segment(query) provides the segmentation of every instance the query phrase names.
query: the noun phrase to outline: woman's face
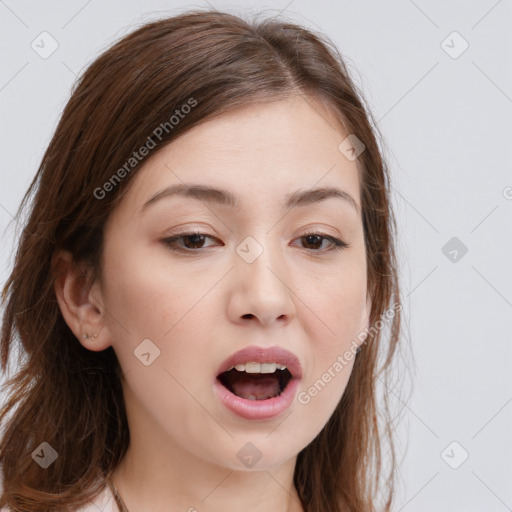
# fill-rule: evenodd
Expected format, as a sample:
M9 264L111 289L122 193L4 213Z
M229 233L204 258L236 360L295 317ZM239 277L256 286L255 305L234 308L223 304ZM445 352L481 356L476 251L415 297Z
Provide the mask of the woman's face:
M343 393L353 365L354 341L368 323L366 262L357 165L338 148L347 136L321 104L309 98L297 98L250 106L195 127L151 157L140 170L106 226L102 281L93 288L104 308L104 324L125 376L123 385L131 433L175 454L179 451L233 469L248 470L256 463L258 469L271 468L291 459L315 438L332 414ZM295 355L301 368L296 368L287 354L258 352L242 355L243 362L288 363L294 377L278 398L260 399L281 392L278 375L286 375L286 370L257 374L258 365L246 365L246 371L232 370L223 376L231 392L218 379L219 372L232 366L230 356L247 347L266 349L279 347ZM177 185L221 190L235 199L234 205L217 191L191 195L169 193ZM343 193L330 196L312 191L329 186ZM329 238L315 237L314 232L349 244L338 248ZM274 370L272 363L259 368L265 372ZM306 193L304 201L292 201Z

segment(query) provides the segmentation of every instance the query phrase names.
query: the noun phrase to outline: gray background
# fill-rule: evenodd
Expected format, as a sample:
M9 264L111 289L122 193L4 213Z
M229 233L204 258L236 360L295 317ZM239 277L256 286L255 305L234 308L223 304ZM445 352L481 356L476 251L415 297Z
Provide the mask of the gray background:
M348 2L291 0L225 3L211 0L211 6L238 14L265 10L269 16L285 11L288 18L329 35L345 57L356 83L360 86L379 124L394 183L393 191L399 225L402 290L406 316L405 333L413 347L415 384L398 431L401 479L395 511L504 511L512 508L512 442L510 432L512 409L510 322L512 309L511 241L512 185L510 144L512 139L511 0L429 2L408 0ZM156 0L43 2L0 0L1 73L0 77L1 149L0 228L2 232L0 271L2 284L8 276L15 230L11 219L40 162L76 76L108 45L146 20L179 13L187 7L207 7L205 2L160 1ZM59 43L56 51L45 60L31 48L32 41L40 45L43 30ZM400 401L400 393L391 389L386 391ZM52 41L45 39L44 46L48 50Z

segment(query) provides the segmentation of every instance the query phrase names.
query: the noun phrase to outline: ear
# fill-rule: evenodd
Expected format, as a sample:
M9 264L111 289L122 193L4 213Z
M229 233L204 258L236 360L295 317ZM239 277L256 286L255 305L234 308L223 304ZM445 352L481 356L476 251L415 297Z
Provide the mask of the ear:
M55 292L60 309L66 323L82 345L92 351L101 351L111 346L111 336L108 327L105 323L105 309L102 304L101 289L98 283L92 281L92 269L83 265L77 265L73 260L72 254L68 251L59 251L53 256L52 267L56 274L55 283Z

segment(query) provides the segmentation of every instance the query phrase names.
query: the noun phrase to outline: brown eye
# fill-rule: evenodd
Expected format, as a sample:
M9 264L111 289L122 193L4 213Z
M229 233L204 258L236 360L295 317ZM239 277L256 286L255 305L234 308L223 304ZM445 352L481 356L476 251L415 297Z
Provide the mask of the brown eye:
M327 252L333 250L339 250L348 247L348 244L342 240L323 233L310 233L302 236L298 239L304 241L303 247L314 252ZM325 240L331 243L331 248L321 247Z
M203 245L205 240L205 236L200 234L193 234L191 235L186 235L182 237L185 247L190 249L194 249L201 248Z
M204 245L206 239L210 239L214 240L214 237L208 235L204 233L200 233L182 233L162 240L162 242L173 250L181 251L186 252L199 252L200 249L207 248ZM182 241L184 244L178 244L177 241Z
M323 242L327 239L318 235L307 235L302 237L302 238L306 243L306 248L311 249L318 250L322 248L321 245L322 247Z

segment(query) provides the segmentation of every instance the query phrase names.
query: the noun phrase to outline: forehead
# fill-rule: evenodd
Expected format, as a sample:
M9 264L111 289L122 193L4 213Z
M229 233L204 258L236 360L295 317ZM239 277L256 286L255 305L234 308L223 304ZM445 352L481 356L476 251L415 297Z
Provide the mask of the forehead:
M150 157L139 170L124 200L139 209L148 199L163 188L180 184L197 184L230 190L241 199L240 205L248 205L254 202L262 205L264 201L283 203L283 198L298 189L311 189L321 187L340 187L353 197L359 206L359 174L356 162L348 160L339 149L339 145L347 136L339 122L331 112L319 101L308 97L295 97L290 99L250 105L205 122L188 131Z

